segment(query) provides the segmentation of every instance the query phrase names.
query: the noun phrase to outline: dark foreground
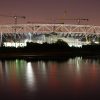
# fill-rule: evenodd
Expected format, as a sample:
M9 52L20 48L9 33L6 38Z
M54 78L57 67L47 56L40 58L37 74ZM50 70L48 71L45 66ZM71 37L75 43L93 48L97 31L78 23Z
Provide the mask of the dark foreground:
M50 44L45 43L41 44L35 43L27 43L27 47L18 48L12 47L0 47L0 58L26 58L28 57L36 59L54 59L59 58L57 59L61 58L61 59L65 57L77 57L75 56L84 57L94 56L98 57L96 56L100 57L100 44L97 45L97 44L86 45L79 48L80 47L69 47L68 44L62 41L57 41L56 43Z

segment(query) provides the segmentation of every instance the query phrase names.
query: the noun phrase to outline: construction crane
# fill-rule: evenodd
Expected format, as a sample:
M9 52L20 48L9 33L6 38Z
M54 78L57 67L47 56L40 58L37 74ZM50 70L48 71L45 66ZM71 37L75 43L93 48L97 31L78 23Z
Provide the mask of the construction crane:
M69 19L63 18L65 19L57 19L55 20L67 21L65 20L70 20L75 21L73 20L77 21L78 26L81 22L82 21L88 21L90 19L80 18L75 18Z
M13 16L5 15L0 15L2 17L10 17L14 19L14 24L17 24L18 20L18 18L22 18L25 19L27 17L23 16L15 16L17 15Z
M89 19L83 18L67 18L69 19L65 18L59 18L61 19L57 18L59 19L52 19L50 20L54 22L52 23L60 24L62 24L66 23L64 22L68 20L71 21L76 21L78 25L80 25L82 21L87 21L88 23Z
M1 17L5 17L9 18L7 17L11 18L10 17L14 19L14 24L16 25L18 22L18 18L26 19L25 18L27 17L23 16L18 16L14 15L16 16L4 15L0 15ZM14 28L14 34L15 32L14 38L14 42L16 42L16 34L17 26L12 27Z
M90 19L82 18L66 18L67 14L67 11L65 9L63 17L59 19L55 19L58 21L63 21L63 25L64 23L64 21L68 20L73 21L77 21L78 26L81 22L82 21L88 21Z

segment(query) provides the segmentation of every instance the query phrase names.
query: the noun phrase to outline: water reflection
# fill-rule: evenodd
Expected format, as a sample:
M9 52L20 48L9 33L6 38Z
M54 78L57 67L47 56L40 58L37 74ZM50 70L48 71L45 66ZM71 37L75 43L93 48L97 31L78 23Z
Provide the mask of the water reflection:
M35 80L34 71L32 67L32 63L30 62L27 63L26 76L26 81L28 89L32 91L36 86L35 85Z
M77 57L73 59L72 58L67 61L62 62L50 61L47 62L43 61L32 61L28 62L24 60L17 60L19 59L13 60L6 60L0 61L0 100L2 96L3 97L8 96L9 93L9 98L13 96L17 98L17 100L20 98L21 98L24 100L24 98L28 100L29 98L32 99L40 97L41 98L47 96L46 100L47 98L48 100L48 96L52 98L53 97L57 98L56 97L60 98L61 97L72 98L76 99L77 97L82 98L80 97L87 99L84 97L91 97L93 98L99 95L100 95L100 59L92 60L94 59L82 59L81 57ZM3 93L4 95L1 94Z

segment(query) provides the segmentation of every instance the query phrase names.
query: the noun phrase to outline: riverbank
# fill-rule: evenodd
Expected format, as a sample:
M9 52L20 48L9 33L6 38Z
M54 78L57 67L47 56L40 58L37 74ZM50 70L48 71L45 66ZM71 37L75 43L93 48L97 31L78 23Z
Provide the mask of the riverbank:
M40 59L44 58L43 59L55 58L53 59L62 59L68 57L84 57L95 56L100 57L100 45L85 45L81 47L69 47L68 44L62 41L57 41L56 43L50 44L45 43L41 44L35 43L27 43L27 46L25 47L21 47L17 48L13 47L0 47L0 56L1 60L3 58L27 58Z

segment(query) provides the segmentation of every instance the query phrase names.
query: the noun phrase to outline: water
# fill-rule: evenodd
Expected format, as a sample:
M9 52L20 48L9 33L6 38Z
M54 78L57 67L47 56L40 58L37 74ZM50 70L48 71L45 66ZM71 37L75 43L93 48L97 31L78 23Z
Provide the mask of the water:
M24 60L17 60L19 59L13 60L6 60L0 61L0 100L98 100L96 99L100 100L100 59L83 59L79 57L75 57L77 58L70 59L62 62L52 61L30 61L28 62Z

